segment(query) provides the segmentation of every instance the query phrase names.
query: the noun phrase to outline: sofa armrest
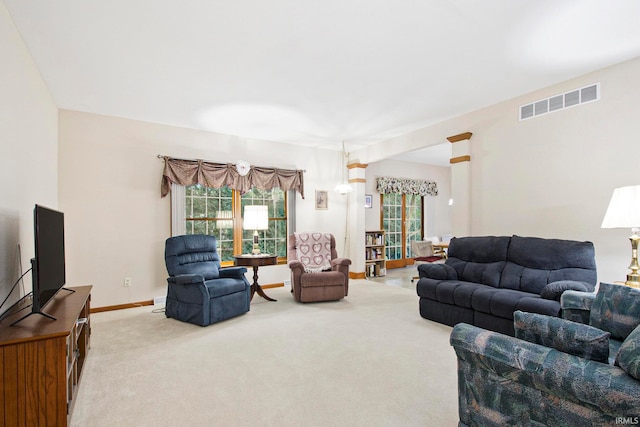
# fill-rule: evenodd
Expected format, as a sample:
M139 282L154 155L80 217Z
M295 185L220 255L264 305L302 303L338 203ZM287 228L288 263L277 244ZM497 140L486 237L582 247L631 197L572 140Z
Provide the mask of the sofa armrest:
M199 274L186 274L182 275L171 276L167 279L169 284L170 283L182 285L195 284L204 283L204 277Z
M584 282L571 280L562 280L549 283L544 287L540 293L540 296L545 299L560 301L561 295L568 290L582 292L588 292L589 288L588 284Z
M238 267L226 267L219 270L219 278L232 278L243 279L244 275L247 271L246 267L236 266Z
M572 420L572 424L579 425L582 419L588 425L597 425L614 422L617 416L637 416L640 391L640 383L617 367L567 354L560 351L466 324L460 323L454 327L449 340L458 357L459 375L464 376L459 381L459 405L461 421L468 424L476 417L482 417L476 411L481 408L481 412L508 415L509 425L531 425L534 420L543 425L556 425L567 424L567 420Z
M456 270L452 267L446 264L438 263L440 264L421 264L417 267L419 274L420 278L426 277L427 278L439 280L457 280L457 274Z
M560 301L561 305L562 317L568 320L588 324L589 322L591 308L595 299L596 293L594 292L584 292L568 290L561 295Z

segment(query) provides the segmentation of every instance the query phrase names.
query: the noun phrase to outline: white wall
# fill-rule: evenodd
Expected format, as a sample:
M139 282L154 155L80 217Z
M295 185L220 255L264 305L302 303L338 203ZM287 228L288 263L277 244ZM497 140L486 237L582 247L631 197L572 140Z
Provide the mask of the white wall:
M0 246L0 303L4 299L19 275L20 270L25 271L30 268L29 259L34 256L33 239L33 207L37 203L56 208L58 203L57 196L57 108L30 55L15 27L3 2L0 2L0 72L0 150ZM31 291L31 278L28 274L24 281L24 292ZM1 312L20 295L15 291ZM21 257L18 256L18 244L20 245Z
M314 149L269 142L246 141L236 137L92 114L60 110L60 206L67 218L67 269L69 282L77 284L92 284L94 288L92 295L94 307L115 305L148 300L166 294L166 272L163 255L165 239L170 236L170 197L160 198L160 187L163 163L156 155L161 154L175 157L234 163L241 159L258 166L270 166L305 170L305 200L297 196L297 230L331 231L341 242L345 232L346 200L331 191L341 176L341 152ZM283 265L260 268L260 284L281 283L289 279L289 268ZM315 210L314 200L315 190L329 190L329 210ZM132 277L132 288L123 287L124 277ZM252 282L252 272L247 277Z
M640 152L636 120L640 105L640 57L632 60L462 116L380 144L377 149L358 153L360 161L365 163L377 160L393 147L414 145L419 141L439 141L451 135L471 131L471 235L509 235L513 234L592 241L595 245L599 280L606 281L624 280L630 259L629 230L599 229L614 187L639 184L638 159ZM601 100L520 122L518 118L518 106L584 86L596 82L601 82Z

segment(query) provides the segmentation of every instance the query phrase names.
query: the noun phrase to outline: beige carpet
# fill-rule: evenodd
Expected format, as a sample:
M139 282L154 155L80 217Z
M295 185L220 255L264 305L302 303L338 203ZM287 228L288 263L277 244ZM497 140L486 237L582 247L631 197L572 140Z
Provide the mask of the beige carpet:
M266 289L267 294L279 301L269 302L255 295L248 314L203 328L170 319L148 307L92 314L92 343L71 421L72 426L420 426L457 426L457 383L455 354L447 341L452 328L422 319L418 312L418 298L415 291L364 280L351 280L350 296L339 302L304 304L294 302L288 288Z

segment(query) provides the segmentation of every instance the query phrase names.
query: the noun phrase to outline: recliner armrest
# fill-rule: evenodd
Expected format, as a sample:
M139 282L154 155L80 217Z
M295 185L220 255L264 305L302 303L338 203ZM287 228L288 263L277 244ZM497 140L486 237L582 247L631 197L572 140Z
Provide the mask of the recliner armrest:
M351 260L346 258L335 258L331 260L331 265L333 270L335 270L341 266L347 266L351 265Z
M236 267L226 267L219 270L219 277L222 278L235 278L242 279L247 271L247 268L238 266Z
M289 261L288 264L289 268L293 270L300 270L304 271L304 267L302 263L301 262L296 260L291 260L293 261Z
M457 280L457 273L455 269L449 265L439 263L441 264L421 264L417 267L419 274L420 278L427 278L439 280Z
M199 274L185 274L183 275L172 276L167 279L169 283L182 284L184 285L189 284L196 284L204 282L204 277Z

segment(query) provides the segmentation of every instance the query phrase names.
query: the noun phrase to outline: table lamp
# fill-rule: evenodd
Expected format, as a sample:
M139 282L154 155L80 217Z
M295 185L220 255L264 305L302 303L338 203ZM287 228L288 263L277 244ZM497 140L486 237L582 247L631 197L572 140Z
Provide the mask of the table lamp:
M601 228L632 228L632 235L630 238L632 250L632 257L630 267L631 273L627 274L626 286L640 288L640 275L638 272L640 268L638 261L638 244L640 240L638 233L640 226L640 185L615 188L610 202L601 226Z
M258 230L264 230L268 229L268 206L264 205L248 205L244 207L244 213L243 228L246 230L254 230L253 239L253 247L252 254L257 255L261 254L258 242Z

